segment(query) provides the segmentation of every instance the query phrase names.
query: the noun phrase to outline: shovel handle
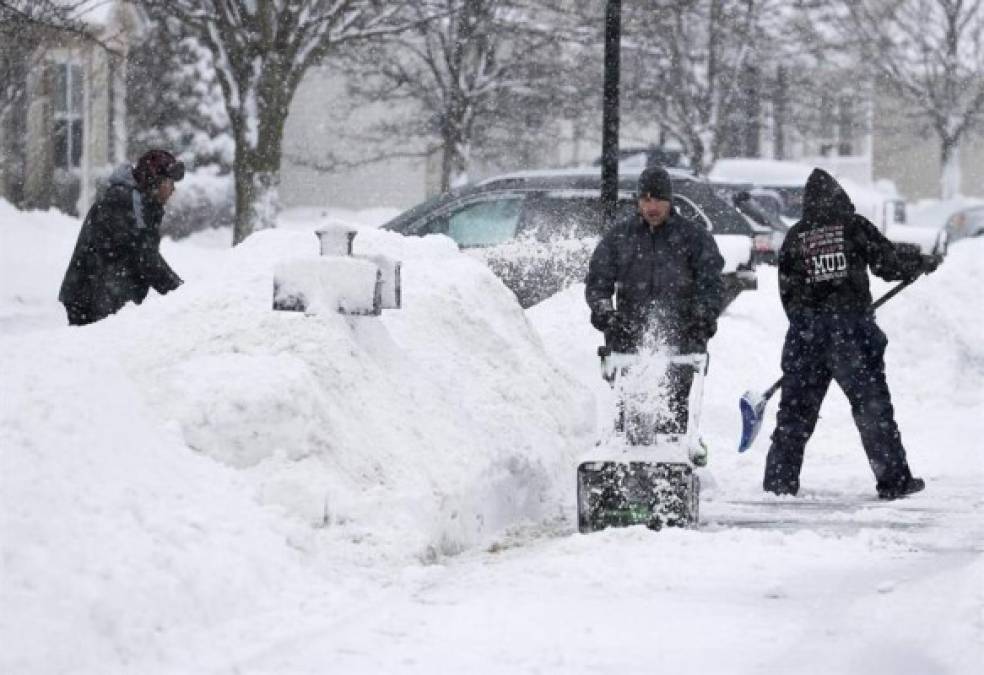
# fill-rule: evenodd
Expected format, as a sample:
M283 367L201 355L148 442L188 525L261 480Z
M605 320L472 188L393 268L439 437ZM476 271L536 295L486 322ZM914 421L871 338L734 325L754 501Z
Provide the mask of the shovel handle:
M920 273L898 284L883 295L871 305L871 310L873 311L877 309L900 292L906 287L912 284L922 273L921 271Z

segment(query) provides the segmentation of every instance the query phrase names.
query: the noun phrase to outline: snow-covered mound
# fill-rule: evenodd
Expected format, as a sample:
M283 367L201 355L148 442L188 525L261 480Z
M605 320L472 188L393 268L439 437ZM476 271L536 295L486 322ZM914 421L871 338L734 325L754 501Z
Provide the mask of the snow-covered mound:
M5 200L0 199L0 332L7 333L14 325L18 329L33 328L43 325L53 326L65 323L64 309L56 301L62 277L72 253L81 222L58 211L19 211Z
M365 228L356 241L356 253L381 253L403 261L403 308L375 317L312 316L271 311L272 271L279 260L318 254L313 232L290 229L257 233L234 250L180 245L163 251L187 283L167 297L155 296L91 327L22 331L0 337L2 404L0 419L3 590L0 635L25 637L0 657L2 672L34 672L41 657L52 671L167 657L151 653L179 628L193 632L262 609L264 599L316 584L311 564L321 550L344 556L354 540L364 542L358 555L426 561L464 549L515 523L553 518L570 507L566 480L573 455L593 433L591 396L552 364L514 297L483 264L461 254L447 237L409 238ZM23 298L49 309L79 224L50 214L9 214L0 217L5 259L23 264L3 269L4 302L8 307ZM64 647L46 654L44 643Z
M761 497L760 480L777 402L770 403L758 442L739 456L737 397L747 388L763 390L776 378L785 322L772 269L759 267L760 287L731 303L711 343L702 432L711 449L699 531L616 530L595 535L531 539L516 523L541 523L573 508L573 463L610 424L614 402L601 379L581 284L523 312L496 277L441 236L415 240L363 228L355 250L403 259L403 308L373 318L271 312L273 267L282 259L317 255L316 227L329 213L298 214L231 251L229 231L202 232L163 249L186 285L85 329L68 328L55 296L80 223L56 214L22 213L0 204L0 673L389 672L639 671L652 665L653 648L670 670L753 673L806 664L805 672L978 672L981 652L981 512L984 356L978 290L984 283L984 240L961 241L936 273L907 289L878 313L890 341L886 359L896 412L913 470L928 480L926 492L903 502L880 503L844 396L832 386L806 457L801 494L797 499ZM546 531L572 533L570 518Z

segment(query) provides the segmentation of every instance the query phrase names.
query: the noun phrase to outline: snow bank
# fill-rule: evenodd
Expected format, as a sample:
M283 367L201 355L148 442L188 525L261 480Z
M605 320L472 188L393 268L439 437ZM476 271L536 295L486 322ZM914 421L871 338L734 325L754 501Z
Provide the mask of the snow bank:
M403 261L403 308L377 317L310 316L271 311L272 271L281 259L318 255L313 228L261 231L233 250L202 247L211 237L166 247L165 252L187 283L164 298L154 295L103 322L83 328L62 327L0 336L2 484L4 582L0 634L8 637L0 668L5 672L130 669L148 673L140 664L173 662L183 641L209 654L221 649L203 637L290 594L347 592L320 560L350 558L426 561L473 546L513 523L555 518L569 508L567 477L574 452L587 443L594 428L589 395L553 365L511 293L481 264L461 254L447 237L409 238L365 228L356 241L356 254L384 254ZM3 269L4 305L51 302L79 223L53 214L19 214L6 207L0 218L4 255L24 266Z
M200 232L163 250L187 284L88 328L68 328L54 299L79 223L55 214L22 214L0 202L0 351L0 671L15 673L319 672L383 672L639 670L656 646L665 667L706 672L767 672L800 662L808 672L896 672L907 667L970 674L980 662L982 426L984 415L984 315L976 310L984 273L984 240L962 241L936 273L907 289L878 313L890 340L886 363L897 416L913 469L928 481L926 493L900 503L879 503L845 398L832 386L807 453L799 499L762 499L759 481L777 404L769 406L763 431L748 453L738 455L738 395L774 381L785 326L773 268L759 267L759 290L741 294L728 308L713 339L702 420L711 460L703 476L703 530L652 533L639 529L531 540L511 525L534 522L534 532L571 533L572 520L543 524L573 508L573 463L612 422L611 390L602 382L581 284L522 313L500 281L443 237L414 239L361 227L355 252L403 259L404 307L375 318L271 312L272 270L281 259L317 256L315 230L328 213L304 214L229 250L229 232ZM488 554L476 547L506 527Z
M714 239L725 262L722 272L726 274L733 273L737 271L738 266L748 261L751 255L752 238L742 235L714 235Z
M57 302L59 288L81 225L80 221L56 211L19 211L5 200L0 199L0 332L7 332L8 328L27 329L45 325L55 326L65 322L65 312Z

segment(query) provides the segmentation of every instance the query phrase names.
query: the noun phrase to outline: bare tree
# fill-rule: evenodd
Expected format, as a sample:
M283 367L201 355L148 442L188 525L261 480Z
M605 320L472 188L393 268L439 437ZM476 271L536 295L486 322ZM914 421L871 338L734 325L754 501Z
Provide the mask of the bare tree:
M523 132L538 129L561 80L558 57L562 34L553 20L557 16L541 4L515 0L423 0L408 8L407 21L416 24L415 29L357 55L351 60L349 86L355 106L386 100L394 113L366 134L365 141L373 145L392 145L393 139L400 139L400 151L382 151L372 155L375 160L408 154L407 148L416 145L415 157L440 153L440 191L444 191L466 177L475 149L487 156L505 152L520 152L531 147L530 138L519 139ZM345 166L338 158L328 158L328 166Z
M792 11L774 0L650 0L629 8L623 40L624 99L627 107L638 119L646 116L681 144L695 170L703 170L723 155L759 155L759 125L762 117L761 100L773 98L777 87L789 88L789 76L776 66L791 55Z
M904 114L922 124L937 137L942 166L941 191L943 199L952 198L960 189L959 146L968 133L984 124L984 2L980 0L870 0L860 3L846 1L840 4L839 24L865 57L865 63L873 72L876 84L904 105Z
M274 226L279 204L278 189L282 155L283 130L291 102L299 84L309 69L344 46L397 32L407 27L399 23L404 2L393 0L138 0L181 22L209 49L215 63L235 143L234 169L236 192L236 219L233 244L240 243L255 230Z

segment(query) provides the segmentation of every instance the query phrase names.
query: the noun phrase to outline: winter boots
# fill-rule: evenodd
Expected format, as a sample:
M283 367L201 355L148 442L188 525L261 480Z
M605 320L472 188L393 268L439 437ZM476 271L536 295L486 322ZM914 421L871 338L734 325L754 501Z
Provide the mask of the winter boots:
M925 482L923 479L909 476L905 481L900 484L891 486L880 486L877 488L878 498L885 500L892 500L902 498L921 491L925 488Z

